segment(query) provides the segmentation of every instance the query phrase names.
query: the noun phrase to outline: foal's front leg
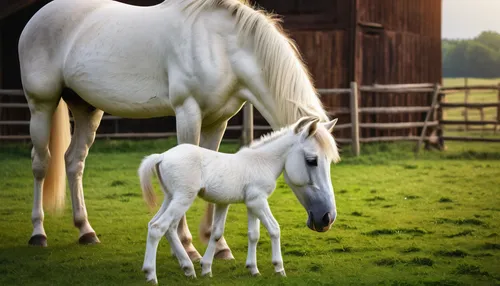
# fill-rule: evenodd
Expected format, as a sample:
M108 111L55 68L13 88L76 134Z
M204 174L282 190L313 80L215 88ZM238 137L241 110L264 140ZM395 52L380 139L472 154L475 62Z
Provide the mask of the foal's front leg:
M257 265L257 253L256 255L258 241L260 236L260 223L258 218L249 210L248 211L248 250L246 263L246 267L254 277L260 274Z
M272 262L275 268L275 272L282 276L286 276L286 274L283 265L283 261L281 253L280 240L280 228L278 223L272 214L268 204L267 200L263 198L259 198L252 201L247 202L247 206L250 212L251 212L260 220L267 230L270 236L272 247Z
M202 272L202 276L207 276L211 277L212 275L211 268L216 249L216 245L223 235L229 205L215 204L215 210L213 228L209 242L208 246L202 259L201 260Z

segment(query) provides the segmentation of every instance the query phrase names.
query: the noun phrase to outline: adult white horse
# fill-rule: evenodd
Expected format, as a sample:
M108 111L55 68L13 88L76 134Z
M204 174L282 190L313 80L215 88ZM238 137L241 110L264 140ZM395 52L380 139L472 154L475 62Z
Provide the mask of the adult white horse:
M294 45L271 17L236 0L168 0L155 6L139 7L108 0L54 0L38 11L27 24L20 37L19 50L22 83L31 113L30 132L33 145L32 164L34 179L34 199L32 213L33 232L29 244L46 246L47 237L43 225L44 216L42 198L46 207L62 208L64 201L65 181L64 168L68 179L71 194L74 224L79 230L79 242L84 244L100 242L87 217L82 181L85 160L104 112L127 118L146 118L175 115L178 143L189 143L217 150L229 119L248 101L254 105L274 129L293 123L303 116L316 116L326 122L328 118ZM181 240L191 259L195 260L201 257L195 248L184 215L178 229ZM209 239L212 223L213 206L209 204L199 229L202 241ZM216 257L228 259L234 258L223 236L218 242ZM74 132L67 150L70 133L67 105L74 118ZM307 107L301 110L293 102Z

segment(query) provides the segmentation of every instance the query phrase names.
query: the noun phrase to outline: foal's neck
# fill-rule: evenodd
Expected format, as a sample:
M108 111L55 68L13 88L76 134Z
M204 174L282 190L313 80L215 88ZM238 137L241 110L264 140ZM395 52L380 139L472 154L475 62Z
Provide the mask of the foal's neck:
M251 147L246 150L247 154L252 158L257 160L253 160L253 164L262 165L258 166L272 171L276 179L279 177L284 168L286 159L288 154L290 150L296 142L297 138L290 132L294 131L288 131L288 132L279 137L272 139L269 141L255 147Z

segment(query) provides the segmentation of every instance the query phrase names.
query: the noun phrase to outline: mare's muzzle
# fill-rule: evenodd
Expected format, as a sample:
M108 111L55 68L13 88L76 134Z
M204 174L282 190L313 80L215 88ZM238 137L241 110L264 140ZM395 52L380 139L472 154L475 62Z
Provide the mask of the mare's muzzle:
M336 210L326 212L324 211L313 211L309 210L308 212L308 216L307 225L310 229L319 232L324 232L328 231L335 220L337 215Z

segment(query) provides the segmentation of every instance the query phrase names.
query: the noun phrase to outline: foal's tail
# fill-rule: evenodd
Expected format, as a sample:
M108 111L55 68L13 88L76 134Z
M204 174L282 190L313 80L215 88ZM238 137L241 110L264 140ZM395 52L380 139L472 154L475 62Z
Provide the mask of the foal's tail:
M161 178L158 172L157 165L161 162L162 154L153 154L148 156L143 159L138 170L143 197L143 198L150 208L156 206L156 198L153 187L151 179L156 172L158 177Z

